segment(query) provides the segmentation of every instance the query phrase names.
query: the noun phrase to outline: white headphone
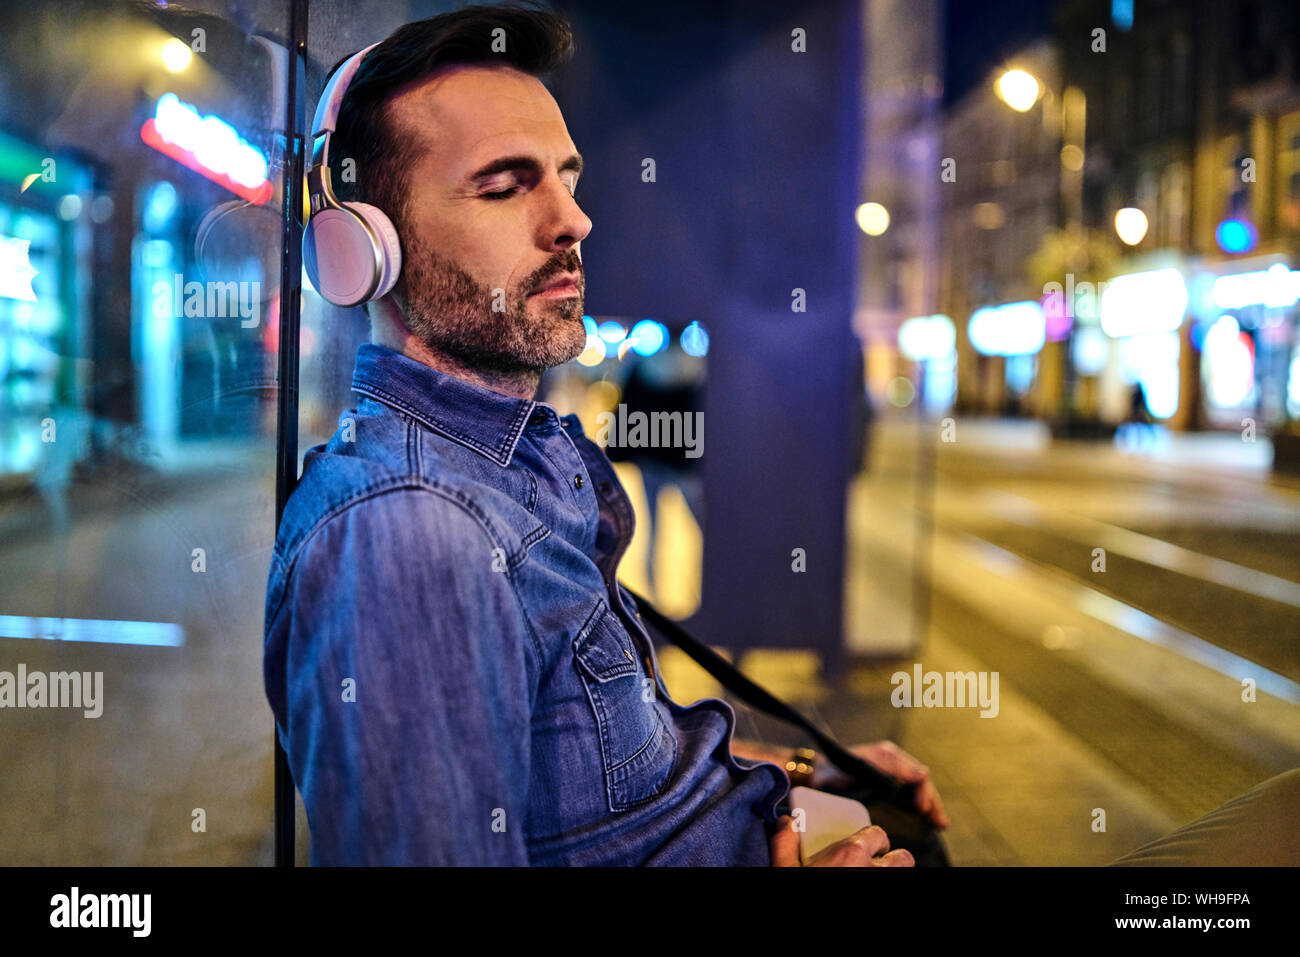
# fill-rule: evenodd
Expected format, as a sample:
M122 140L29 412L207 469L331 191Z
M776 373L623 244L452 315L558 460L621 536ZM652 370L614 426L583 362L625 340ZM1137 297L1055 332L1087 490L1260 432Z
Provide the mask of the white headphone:
M333 193L329 163L329 146L345 93L363 58L377 43L351 56L335 73L323 91L313 121L313 158L307 181L311 212L303 235L303 261L312 284L322 297L335 305L349 307L380 298L391 290L401 271L402 259L399 238L388 216L373 205L357 202L340 202Z

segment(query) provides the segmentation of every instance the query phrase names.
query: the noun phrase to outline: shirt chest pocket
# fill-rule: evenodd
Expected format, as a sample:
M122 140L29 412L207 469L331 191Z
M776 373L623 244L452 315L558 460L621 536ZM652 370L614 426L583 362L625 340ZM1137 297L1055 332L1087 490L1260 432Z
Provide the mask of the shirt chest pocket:
M613 614L601 600L574 642L575 659L598 730L610 810L621 811L641 804L662 792L669 781L676 758L677 741L664 719L656 699L654 683L645 670L630 638Z

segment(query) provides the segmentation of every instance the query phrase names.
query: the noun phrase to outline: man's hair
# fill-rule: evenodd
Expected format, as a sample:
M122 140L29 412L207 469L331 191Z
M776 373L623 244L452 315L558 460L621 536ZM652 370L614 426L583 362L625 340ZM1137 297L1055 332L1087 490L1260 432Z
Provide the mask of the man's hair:
M421 143L393 125L388 99L409 84L454 64L507 65L545 81L570 59L573 51L573 35L567 20L548 10L515 3L502 5L476 5L403 25L367 54L345 93L331 147L331 166L334 191L340 200L355 200L377 206L398 224L405 218L408 173L422 149ZM355 161L356 182L345 182L339 173L344 158Z

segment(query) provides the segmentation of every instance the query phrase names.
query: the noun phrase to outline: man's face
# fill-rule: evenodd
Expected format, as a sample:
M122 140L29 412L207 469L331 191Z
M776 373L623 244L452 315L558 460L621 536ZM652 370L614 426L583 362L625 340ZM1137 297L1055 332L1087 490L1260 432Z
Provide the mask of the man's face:
M581 163L555 100L538 79L509 67L455 66L409 88L392 99L388 116L395 136L415 138L420 156L408 172L407 211L395 217L403 252L403 274L393 294L412 332L430 347L477 371L507 375L540 371L575 358L585 347L586 335L582 321L585 283L579 245L592 226L573 198ZM577 276L573 284L544 292L537 290L567 276Z

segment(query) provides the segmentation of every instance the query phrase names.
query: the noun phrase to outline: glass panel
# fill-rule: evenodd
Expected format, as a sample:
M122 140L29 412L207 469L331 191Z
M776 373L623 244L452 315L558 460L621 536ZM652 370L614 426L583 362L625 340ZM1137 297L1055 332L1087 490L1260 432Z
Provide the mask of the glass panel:
M273 533L278 289L286 2L200 3L178 8L38 2L4 13L0 114L0 428L0 698L0 859L9 864L246 864L271 862L272 725L261 678L263 600Z

